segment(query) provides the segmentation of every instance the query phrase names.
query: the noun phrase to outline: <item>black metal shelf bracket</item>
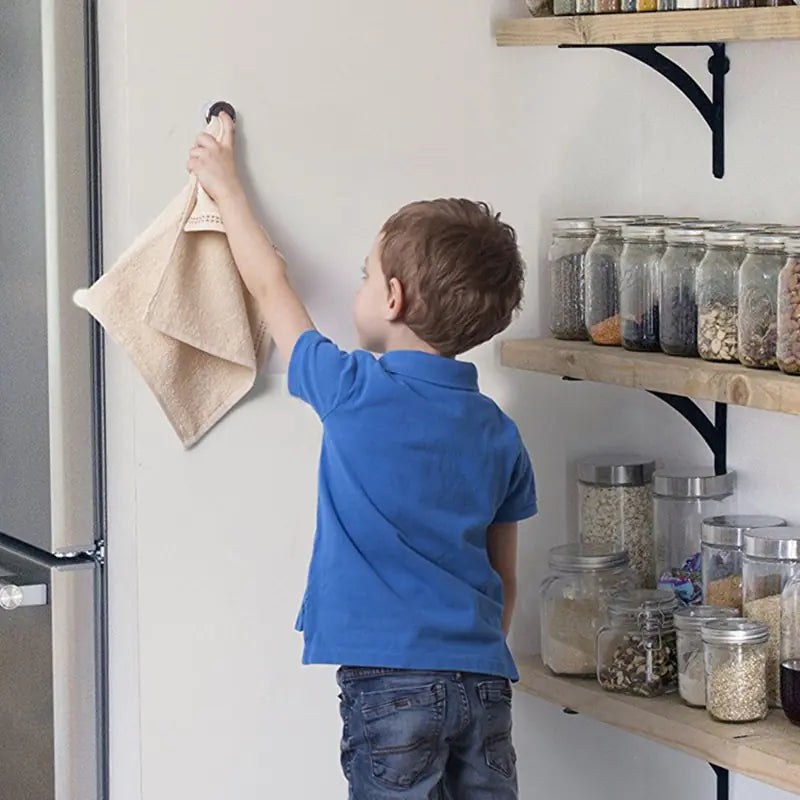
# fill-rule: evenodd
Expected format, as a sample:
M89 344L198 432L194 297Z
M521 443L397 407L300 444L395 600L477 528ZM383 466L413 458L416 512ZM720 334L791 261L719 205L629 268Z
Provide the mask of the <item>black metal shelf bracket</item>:
M699 43L637 44L605 45L561 45L562 48L602 48L615 50L631 57L650 67L667 79L683 93L695 107L709 126L712 134L712 169L714 177L720 179L724 176L725 164L725 78L730 69L730 61L726 53L726 44L717 42ZM712 53L708 63L708 69L712 77L712 93L710 98L694 79L679 65L658 51L658 47L709 47Z
M717 787L716 800L729 800L730 794L730 775L728 769L712 763L709 765L715 773L717 778Z

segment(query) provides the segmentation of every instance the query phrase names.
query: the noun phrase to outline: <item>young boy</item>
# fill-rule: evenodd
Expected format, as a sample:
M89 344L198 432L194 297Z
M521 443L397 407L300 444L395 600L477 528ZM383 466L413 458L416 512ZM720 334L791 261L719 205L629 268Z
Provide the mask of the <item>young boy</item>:
M386 221L364 264L363 284L355 300L354 317L362 350L346 354L318 332L287 278L284 261L258 223L240 184L234 161L234 123L223 113L221 142L203 133L191 150L188 167L218 204L242 279L259 304L278 349L289 362L289 390L312 406L323 422L316 534L305 596L297 623L305 638L304 663L344 664L338 672L343 724L341 760L352 800L512 800L517 797L515 755L511 740L511 690L518 675L505 641L515 603L517 522L537 513L533 471L515 424L478 390L476 367L454 357L506 329L521 301L524 270L514 231L483 205L461 199L412 203Z

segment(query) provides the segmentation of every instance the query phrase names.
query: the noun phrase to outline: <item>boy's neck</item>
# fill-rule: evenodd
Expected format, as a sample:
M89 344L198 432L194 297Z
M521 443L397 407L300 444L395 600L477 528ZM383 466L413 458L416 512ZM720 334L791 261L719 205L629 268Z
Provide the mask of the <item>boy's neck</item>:
M385 344L384 353L388 353L394 351L416 351L433 355L441 355L437 350L429 345L416 335L411 329L404 325L402 325L390 331Z

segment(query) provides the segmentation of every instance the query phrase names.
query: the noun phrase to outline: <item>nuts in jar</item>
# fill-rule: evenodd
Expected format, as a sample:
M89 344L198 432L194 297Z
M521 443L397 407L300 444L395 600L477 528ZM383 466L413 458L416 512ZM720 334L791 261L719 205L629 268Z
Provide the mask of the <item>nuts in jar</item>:
M780 274L778 302L777 361L779 367L785 374L800 375L800 238L787 241L786 248L788 259Z

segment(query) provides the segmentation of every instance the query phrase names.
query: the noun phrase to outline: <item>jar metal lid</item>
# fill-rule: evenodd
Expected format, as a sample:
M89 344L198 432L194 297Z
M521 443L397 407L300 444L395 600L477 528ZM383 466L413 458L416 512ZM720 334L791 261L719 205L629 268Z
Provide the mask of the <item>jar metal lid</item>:
M660 220L661 224L668 225L680 225L699 221L699 217L670 217L668 216Z
M632 225L628 224L623 229L623 237L626 241L630 240L634 241L651 240L663 240L664 236L664 225L650 225L636 224Z
M771 228L769 232L786 237L795 237L800 236L800 226L779 225Z
M778 234L765 232L748 235L746 242L747 249L775 249L780 250L784 249L787 236Z
M594 218L595 229L607 231L615 231L620 232L626 226L641 220L641 216L611 215L607 215Z
M705 240L707 245L714 246L744 247L748 233L755 229L746 230L738 229L723 229L721 230L711 230L705 232Z
M745 555L757 558L792 561L800 561L800 527L785 526L781 527L766 528L748 531L744 535L744 549Z
M552 548L549 553L549 566L554 569L573 572L584 572L623 567L629 564L629 558L626 550L613 551L606 545L587 543L571 543Z
M608 608L610 612L633 616L643 613L647 615L661 613L665 618L671 620L680 603L674 592L670 590L652 589L637 589L633 590L627 590L613 594L608 600Z
M755 529L782 527L788 525L784 518L760 515L721 515L703 519L701 541L706 544L734 547L743 547L745 532Z
M713 471L699 468L682 471L670 470L664 470L656 472L653 479L653 488L654 494L667 497L684 498L707 498L727 496L733 493L736 483L736 472L729 472L722 475L715 475Z
M590 217L574 217L570 218L559 218L554 220L552 225L554 233L565 233L569 232L580 233L588 235L594 233L594 219Z
M585 459L578 463L578 480L583 483L606 486L644 486L651 482L656 466L654 461L645 459L639 456L599 456Z
M733 608L709 605L698 605L696 606L688 606L680 608L674 612L674 621L676 629L683 631L694 631L699 632L702 626L712 621L740 617L740 611Z
M769 626L765 623L749 619L736 618L717 620L704 624L701 628L701 636L704 643L711 644L760 644L768 641L770 632Z
M690 221L686 223L686 228L706 230L716 230L730 228L738 224L736 221L724 220L703 220L701 219L696 221Z
M683 243L690 244L704 244L706 232L703 228L687 227L676 227L665 230L665 238L668 244L679 244Z
M787 239L785 246L786 251L788 254L795 255L800 254L800 238L794 238L790 239Z

